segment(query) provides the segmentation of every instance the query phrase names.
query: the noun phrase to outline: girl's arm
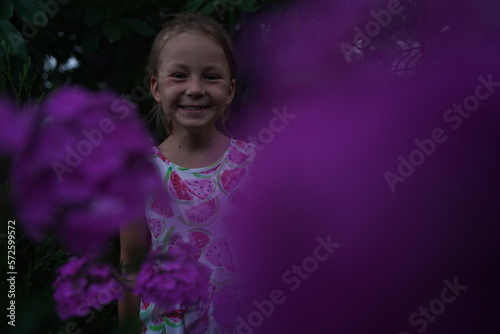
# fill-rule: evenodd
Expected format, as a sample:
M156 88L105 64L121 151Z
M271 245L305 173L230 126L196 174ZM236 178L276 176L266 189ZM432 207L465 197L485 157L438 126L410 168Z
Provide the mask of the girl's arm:
M130 285L133 287L135 279L141 264L147 255L149 250L150 236L150 232L145 222L127 224L120 228L120 256L123 269L127 279L131 280ZM120 329L125 333L139 333L139 314L140 298L135 296L127 288L125 291L125 299L118 301L118 313Z

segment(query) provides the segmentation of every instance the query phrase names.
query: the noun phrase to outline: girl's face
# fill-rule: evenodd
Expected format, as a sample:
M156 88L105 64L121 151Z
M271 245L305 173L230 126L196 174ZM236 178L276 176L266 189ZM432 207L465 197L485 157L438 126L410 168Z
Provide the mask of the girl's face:
M215 123L223 114L225 109L232 101L235 91L235 80L231 78L229 65L222 47L206 35L194 32L184 32L170 39L165 45L161 54L157 77L151 78L151 89L153 97L162 107L167 116L172 122L174 132L179 129L199 129L204 128L209 130L215 127Z

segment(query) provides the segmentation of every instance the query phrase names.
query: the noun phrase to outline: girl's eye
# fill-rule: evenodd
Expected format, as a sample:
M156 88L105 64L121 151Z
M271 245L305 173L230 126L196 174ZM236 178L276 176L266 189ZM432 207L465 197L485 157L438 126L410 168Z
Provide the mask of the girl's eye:
M173 77L178 79L185 78L186 78L186 75L182 73L175 73L171 75Z
M220 78L218 75L210 74L211 75L207 75L206 78L209 80L216 80Z

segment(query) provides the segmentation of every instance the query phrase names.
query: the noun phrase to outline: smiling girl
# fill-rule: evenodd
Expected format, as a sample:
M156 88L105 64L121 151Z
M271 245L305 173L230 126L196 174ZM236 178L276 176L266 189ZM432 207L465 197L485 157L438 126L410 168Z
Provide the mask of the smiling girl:
M217 301L223 300L227 304L228 290L234 286L235 266L231 253L230 240L224 217L227 208L238 198L255 151L254 145L228 137L222 132L224 120L235 94L235 58L232 43L227 33L217 21L203 15L187 13L175 15L161 30L153 43L148 66L151 72L150 87L156 103L155 110L158 123L169 135L163 142L152 148L152 162L162 177L169 199L168 204L154 198L146 205L146 224L141 224L121 232L121 255L124 265L131 263L138 254L146 253L148 249L168 252L182 242L190 242L197 250L196 258L213 270L209 284L209 303L190 306L182 305L172 309L166 310L146 300L140 301L140 317L144 325L143 333L188 333L223 333L232 331L231 324L217 312ZM129 295L119 306L121 323L132 314L139 314L138 300Z

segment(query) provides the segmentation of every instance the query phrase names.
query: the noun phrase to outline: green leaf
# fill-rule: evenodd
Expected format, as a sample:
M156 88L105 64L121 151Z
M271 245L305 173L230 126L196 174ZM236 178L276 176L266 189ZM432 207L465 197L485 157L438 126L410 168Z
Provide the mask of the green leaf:
M85 14L84 19L87 25L91 27L102 21L103 17L103 15L102 11L93 9L89 9Z
M7 48L10 48L10 54L17 56L24 60L28 59L27 58L27 52L23 36L8 20L2 19L0 22L0 41L5 41Z
M110 21L105 21L103 24L102 29L103 33L114 41L118 41L121 37L121 30L114 22Z
M152 26L146 22L133 18L129 18L123 17L125 18L120 18L119 21L124 27L130 30L138 33L146 37L151 37L155 35L156 33L156 29Z
M2 0L2 2L0 4L0 19L9 19L13 14L13 10L14 8L10 0Z

